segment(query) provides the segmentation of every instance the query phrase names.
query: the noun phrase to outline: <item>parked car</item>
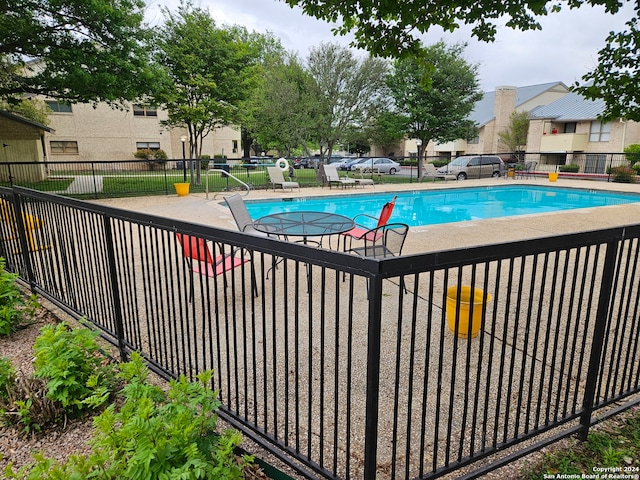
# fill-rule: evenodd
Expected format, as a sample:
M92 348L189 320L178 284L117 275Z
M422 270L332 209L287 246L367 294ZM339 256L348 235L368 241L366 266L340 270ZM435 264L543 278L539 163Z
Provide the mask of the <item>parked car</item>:
M348 159L348 161L342 164L339 168L341 170L350 171L353 165L368 160L368 158L351 158L353 159Z
M468 156L458 157L446 165L438 169L438 174L447 175L456 175L458 180L463 180L469 178L499 177L505 169L504 164L500 157L488 155L479 155L475 156Z
M308 158L304 157L305 158L298 158L293 161L293 168L297 169L314 168L315 165L317 165L318 161L317 159Z
M369 158L364 161L351 166L351 171L358 171L362 172L367 171L372 171L382 173L387 173L392 175L400 171L401 167L400 164L388 158L380 157Z

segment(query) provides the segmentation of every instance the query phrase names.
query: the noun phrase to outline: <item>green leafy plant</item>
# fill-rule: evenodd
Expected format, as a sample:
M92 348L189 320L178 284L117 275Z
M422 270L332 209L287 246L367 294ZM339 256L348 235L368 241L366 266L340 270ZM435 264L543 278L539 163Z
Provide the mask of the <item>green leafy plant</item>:
M25 302L21 292L16 284L17 274L12 274L5 271L5 262L4 258L0 258L0 335L9 335L17 329L26 317L20 307L24 306Z
M560 165L558 169L562 172L579 173L580 167L578 164L567 164L565 165Z
M61 323L56 326L48 325L42 328L40 334L34 343L35 359L35 377L47 379L47 397L61 404L64 408L71 407L81 410L105 403L109 396L109 390L114 384L114 375L113 368L109 365L103 365L104 358L99 351L99 346L96 340L98 333L85 328L71 329L67 323Z
M205 372L197 376L199 382L190 382L183 376L171 383L167 393L146 382L146 370L139 355L132 355L132 361L123 367L123 378L128 382L123 391L125 400L118 414L111 405L95 421L97 432L95 446L100 458L109 458L109 464L103 467L114 478L242 478L243 462L238 463L232 451L241 441L240 433L229 430L219 435L214 434L217 423L216 411L220 405L217 394L206 386L211 382L212 372Z
M611 170L611 174L613 177L613 182L622 183L635 183L636 172L633 168L629 167L612 167Z
M640 162L640 144L631 144L624 148L625 155L627 159L632 167Z
M211 371L200 374L197 382L190 382L183 376L171 382L167 392L147 382L148 371L139 354L133 352L131 361L120 366L120 376L126 383L121 392L124 399L118 412L116 405L111 405L95 418L96 433L91 442L93 452L88 456L73 455L63 464L38 454L33 458L37 461L14 472L9 466L5 474L10 478L48 480L93 478L108 480L117 478L122 480L147 478L164 479L241 479L245 468L254 460L248 456L238 458L233 451L241 443L241 435L236 431L226 431L220 434L216 433L217 417L216 411L220 404L216 393L209 388L212 376Z
M0 401L8 399L8 394L9 390L15 383L16 377L14 368L10 360L4 357L0 357Z

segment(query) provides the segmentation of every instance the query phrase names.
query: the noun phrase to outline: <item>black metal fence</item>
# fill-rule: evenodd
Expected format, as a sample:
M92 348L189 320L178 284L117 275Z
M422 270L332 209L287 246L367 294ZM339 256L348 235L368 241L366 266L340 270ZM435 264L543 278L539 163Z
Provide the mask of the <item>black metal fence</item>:
M237 190L271 188L266 167L275 164L276 159L266 159L264 163L249 163L239 159L227 159L225 163L215 163L211 160L186 161L171 159L164 160L49 162L16 162L0 163L0 186L19 186L79 198L95 198L167 194L175 194L174 184L188 182L191 192L221 192ZM565 153L561 158L550 154L524 153L515 158L501 154L505 161L516 161L520 163L535 162L537 173L545 175L565 163L578 165L579 171L570 175L600 180L610 180L609 173L613 167L630 165L625 154L614 153L592 154L571 154L569 158ZM374 180L389 183L412 183L417 181L418 175L415 158L393 158L403 165L400 174L380 176L370 173ZM302 186L318 186L322 184L314 169L292 169L284 173ZM424 161L444 163L448 160L440 157L427 157ZM290 160L289 166L294 166L294 161Z
M309 478L434 478L466 466L476 475L572 433L584 437L591 424L636 403L640 385L640 288L637 281L640 250L640 225L503 244L375 260L326 249L120 210L20 188L2 189L1 249L9 271L17 272L33 291L97 327L125 358L133 349L141 352L153 369L167 377L192 376L205 369L215 370L213 387L221 392L221 416ZM204 239L215 267L222 256L235 255L227 273L196 263L203 275L188 269L182 246L187 239ZM450 286L459 295L466 285L480 298L478 307L447 299ZM483 323L476 338L459 337L470 312Z

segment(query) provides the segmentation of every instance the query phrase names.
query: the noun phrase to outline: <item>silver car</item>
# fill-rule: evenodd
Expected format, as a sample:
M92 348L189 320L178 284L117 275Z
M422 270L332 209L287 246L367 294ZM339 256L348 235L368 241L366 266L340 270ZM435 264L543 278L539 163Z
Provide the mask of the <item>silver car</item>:
M390 159L381 157L367 159L359 163L352 165L351 170L354 171L358 171L362 172L371 171L378 173L387 173L392 175L400 171L401 167L400 164Z
M455 175L459 181L469 178L499 177L504 170L504 164L500 157L492 155L476 155L468 156L458 157L446 165L437 170L438 174L445 175Z

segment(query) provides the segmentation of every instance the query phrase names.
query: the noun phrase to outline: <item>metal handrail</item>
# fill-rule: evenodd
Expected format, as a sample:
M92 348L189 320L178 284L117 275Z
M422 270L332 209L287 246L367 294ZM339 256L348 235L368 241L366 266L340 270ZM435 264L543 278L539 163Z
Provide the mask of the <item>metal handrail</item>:
M205 187L206 199L210 198L209 197L208 183L209 173L214 172L221 172L224 178L231 178L235 180L246 188L247 190L244 196L246 196L251 192L252 187L227 171L228 170L215 168L213 169L207 169L205 177ZM214 198L219 194L217 192Z

